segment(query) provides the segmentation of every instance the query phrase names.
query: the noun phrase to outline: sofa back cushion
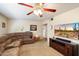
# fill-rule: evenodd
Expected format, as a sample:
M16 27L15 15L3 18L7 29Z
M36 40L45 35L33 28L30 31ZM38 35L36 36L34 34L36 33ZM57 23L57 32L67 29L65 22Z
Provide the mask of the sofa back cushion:
M7 39L8 41L9 36L4 36L0 37L0 43L2 43L6 41Z
M34 33L28 31L24 33L24 36L26 36L30 38L32 38L33 34Z

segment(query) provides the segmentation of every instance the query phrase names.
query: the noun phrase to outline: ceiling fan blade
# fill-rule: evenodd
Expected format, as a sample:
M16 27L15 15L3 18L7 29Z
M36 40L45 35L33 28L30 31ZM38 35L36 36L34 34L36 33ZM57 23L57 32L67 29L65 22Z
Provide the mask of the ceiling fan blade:
M33 13L33 10L32 12L30 12L26 15L29 15Z
M43 7L44 11L55 12L56 12L56 9L54 9L44 8Z
M23 5L28 7L33 8L33 6L23 3L19 3L17 4Z

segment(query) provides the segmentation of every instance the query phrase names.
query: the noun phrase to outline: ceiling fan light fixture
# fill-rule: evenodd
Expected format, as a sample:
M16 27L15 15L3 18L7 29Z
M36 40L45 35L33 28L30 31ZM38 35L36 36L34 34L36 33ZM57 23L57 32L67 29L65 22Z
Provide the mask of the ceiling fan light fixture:
M36 9L35 11L34 9L34 14L38 16L43 14L41 9Z
M47 12L45 11L50 12L56 12L56 9L44 8L44 4L46 3L35 3L35 5L33 6L23 3L18 3L18 4L32 8L33 8L33 11L30 12L26 15L29 15L33 13L38 16L42 17L43 15L43 11L44 11Z

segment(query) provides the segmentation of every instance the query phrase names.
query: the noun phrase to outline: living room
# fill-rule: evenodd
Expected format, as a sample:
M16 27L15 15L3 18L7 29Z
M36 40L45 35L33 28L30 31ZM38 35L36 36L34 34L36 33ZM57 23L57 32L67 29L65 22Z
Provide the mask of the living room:
M46 43L47 46L47 50L45 51L44 50L40 49L38 53L38 50L37 51L38 48L37 46L37 48L37 49L34 49L36 51L33 51L32 50L34 48L31 48L33 46L32 45L31 46L31 47L29 47L28 48L30 48L31 50L32 51L32 52L29 54L29 53L27 54L27 52L22 55L28 56L26 55L39 55L37 56L42 55L52 55L52 56L56 55L60 56L61 54L62 56L66 53L63 54L56 50L50 47L51 48L48 48L50 45L50 38L59 38L64 36L61 33L61 37L59 33L56 34L55 31L55 27L58 25L59 25L60 27L56 28L56 30L60 29L67 30L71 30L73 29L71 25L71 27L66 26L67 23L68 24L78 23L79 22L78 18L79 20L79 11L78 13L79 9L79 3L65 3L67 4L62 3L52 4L54 3L43 4L45 5L44 7L50 8L54 9L52 8L56 9L56 12L42 12L44 13L42 17L39 16L41 15L37 15L33 13L32 15L25 15L29 12L33 10L34 9L31 9L28 7L21 5L17 3L0 3L0 37L4 36L2 37L5 38L3 37L7 35L10 37L12 35L15 37L9 39L14 39L21 42L21 40L17 40L15 36L16 36L21 39L23 37L27 38L25 36L29 34L23 34L27 32L32 32L33 36L33 37L31 38L35 40L35 44L34 46L36 47L36 44L37 44L38 47L40 45L41 46L45 41L44 47ZM68 38L73 40L69 40L77 43L79 43L78 38L76 37L77 39L78 40L76 40L72 39L72 38L72 37L65 37L62 39L67 38ZM5 49L4 50L5 53L2 52L2 50L0 53L4 53L2 55L6 55ZM20 48L22 48L26 46L27 47L27 45L29 46L29 45L30 44L26 44L24 44L26 45ZM35 4L36 3L31 3L29 4L34 6ZM60 25L61 25L64 24L66 25L64 26L62 28ZM33 40L32 42L31 40L30 43L31 45L32 43L33 44L34 44ZM42 43L39 43L38 40L39 42L41 38ZM14 51L17 51L18 50L17 47ZM12 55L18 55L15 53L13 54ZM10 49L12 49L12 47L11 45ZM20 54L18 52L19 56L21 53L22 56L21 52ZM28 41L27 41L27 43L30 42ZM49 50L49 52L46 52L47 51ZM18 35L22 34L21 35L21 36ZM11 53L9 54L10 56L11 54ZM67 52L66 55L68 55ZM69 54L70 55L73 53ZM67 36L69 36L68 34ZM74 37L76 36L72 36ZM7 47L6 49L8 49ZM10 50L12 51L14 50ZM53 49L53 53L52 51ZM43 52L41 51L43 51L45 52ZM39 53L40 51L41 53ZM67 27L69 28L66 28ZM20 34L17 34L18 33ZM2 48L2 45L1 46Z

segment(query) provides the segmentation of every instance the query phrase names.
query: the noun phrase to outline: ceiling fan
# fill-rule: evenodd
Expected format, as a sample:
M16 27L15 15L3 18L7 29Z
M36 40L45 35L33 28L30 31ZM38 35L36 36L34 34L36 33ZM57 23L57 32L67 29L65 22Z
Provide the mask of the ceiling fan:
M35 3L34 7L30 5L23 3L17 3L19 4L30 8L34 8L32 9L34 10L26 14L29 15L33 13L41 17L43 16L43 12L42 14L43 11L52 12L56 12L56 9L43 8L45 3Z

